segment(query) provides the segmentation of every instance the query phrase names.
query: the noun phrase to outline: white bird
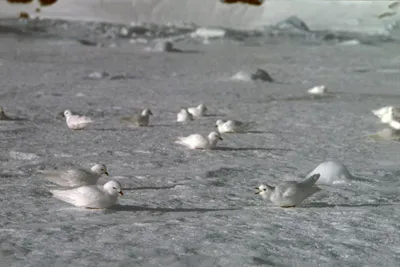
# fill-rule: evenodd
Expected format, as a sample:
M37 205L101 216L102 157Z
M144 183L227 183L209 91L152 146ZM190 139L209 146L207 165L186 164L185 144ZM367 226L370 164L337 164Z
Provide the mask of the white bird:
M307 92L312 95L322 95L326 93L327 93L327 87L324 85L320 85L309 89Z
M211 149L215 148L218 140L223 140L219 134L220 133L218 133L214 131L207 136L209 137L205 137L199 134L193 134L186 137L178 137L178 138L175 142L175 143L183 145L191 149Z
M88 185L66 190L50 190L54 197L63 201L71 204L75 206L80 207L95 209L100 209L107 208L117 203L118 195L124 195L122 191L122 187L120 183L116 181L112 180L102 186L94 185Z
M95 164L90 170L82 169L75 169L73 168L65 170L59 171L40 171L44 178L45 179L53 183L66 187L77 187L87 185L96 185L100 177L104 174L108 176L108 174L106 166L102 164Z
M372 110L372 113L376 116L382 121L382 119L383 117L388 115L389 113L390 115L390 109L393 107L391 106L385 106L383 107L378 109Z
M90 118L85 116L73 115L71 111L70 110L66 110L65 109L64 114L68 128L75 130L79 130L85 128L88 124L93 123L93 120Z
M372 113L378 117L381 121L383 123L387 124L392 128L396 130L400 130L400 108L396 108L392 106L386 106L379 109L373 110L372 109Z
M193 119L193 115L190 113L189 113L187 109L183 108L183 110L182 108L178 114L177 112L177 122L183 122L192 121Z
M317 192L321 190L321 189L314 185L321 175L318 174L314 174L314 175L305 180L301 182L294 181L290 181L284 182L275 187L268 185L263 184L256 188L258 191L254 194L259 194L264 199L266 199L283 208L295 207L308 197Z
M134 115L129 117L125 117L121 118L121 122L125 123L130 126L137 127L144 126L148 126L149 122L150 115L154 115L153 114L150 109L143 109L140 115Z
M191 107L187 108L188 112L194 116L192 117L200 117L205 116L205 114L208 109L207 108L204 104L201 104L196 107Z
M252 122L243 122L235 120L228 120L224 122L223 120L217 120L216 123L216 129L217 127L219 133L242 133L248 130L252 127L254 123Z

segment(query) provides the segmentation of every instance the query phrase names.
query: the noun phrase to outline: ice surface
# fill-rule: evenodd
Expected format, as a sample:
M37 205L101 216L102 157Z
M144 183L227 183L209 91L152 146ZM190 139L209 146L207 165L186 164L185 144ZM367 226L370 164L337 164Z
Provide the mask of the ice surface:
M383 127L370 110L389 105L397 106L400 99L400 61L398 44L377 39L372 45L343 46L331 39L309 39L278 34L265 37L253 32L228 31L224 38L202 45L189 37L196 27L178 29L165 25L123 26L140 38L174 38L174 45L186 53L147 53L140 44L129 44L130 37L119 36L121 25L42 20L36 23L36 32L31 24L8 27L13 30L0 35L0 104L8 112L28 120L15 123L0 123L0 217L0 262L5 266L343 266L397 266L400 259L399 248L399 142L375 140L367 136ZM40 170L69 165L90 165L96 162L107 162L111 177L122 182L125 195L119 199L121 206L101 211L81 210L54 199L46 189L48 184L35 173ZM262 183L274 184L297 177L303 179L309 170L328 158L338 159L350 169L353 175L364 179L348 185L331 186L312 196L295 209L280 209L254 195L254 187ZM195 151L176 146L173 142L177 136L214 130L215 119L228 117L257 122L256 132L226 136L214 151ZM96 119L96 124L84 131L70 132L59 115L66 107ZM255 70L259 68L268 70L276 83L241 83L221 79L241 70ZM150 106L154 113L150 127L128 129L119 122L119 117ZM174 122L181 106L192 106L205 102L213 115L183 125ZM305 91L317 84L325 84L332 93L328 98L312 98ZM121 79L87 79L87 74L100 70L115 75L122 72ZM76 40L116 43L115 47L91 45Z

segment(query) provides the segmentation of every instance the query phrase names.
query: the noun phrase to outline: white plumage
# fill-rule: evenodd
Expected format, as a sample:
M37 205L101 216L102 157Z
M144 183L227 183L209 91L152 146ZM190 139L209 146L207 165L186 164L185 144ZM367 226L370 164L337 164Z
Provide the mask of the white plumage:
M93 123L93 120L91 118L84 116L75 115L69 110L65 110L64 113L64 115L66 119L66 123L68 127L69 128L75 130L80 130L86 127L88 124Z
M400 108L398 108L391 106L386 106L379 109L373 110L372 109L372 113L378 117L381 121L383 123L387 124L392 128L396 130L400 130Z
M217 120L216 122L216 126L218 130L219 133L243 133L250 129L253 125L255 123L251 122L243 122L235 120L228 120L224 122L223 120Z
M108 182L102 186L93 185L85 186L80 187L66 190L50 190L54 197L63 201L71 204L75 206L80 207L98 209L107 208L117 203L118 195L123 195L121 183L113 180Z
M177 137L179 138L175 141L178 145L179 144L183 145L191 149L211 149L215 148L218 140L223 140L219 134L219 133L213 131L206 137L202 135L198 134L194 134L184 137Z
M196 107L191 107L187 108L188 112L194 116L192 117L200 117L205 116L206 110L207 112L207 107L203 104L201 104Z
M193 116L192 114L188 112L188 110L183 108L183 110L182 108L178 114L177 112L177 122L184 122L191 121L193 120Z
M314 175L305 180L301 182L293 181L287 181L280 184L275 187L268 185L263 184L256 188L258 191L255 193L260 195L264 199L268 200L277 205L284 208L293 207L297 206L304 200L321 189L314 185L321 175L315 173Z
M327 93L327 87L324 85L320 85L309 89L308 92L309 94L316 95L322 95L326 93Z
M97 184L99 178L104 174L109 175L106 166L102 164L96 164L89 170L79 168L78 170L73 168L65 170L59 171L40 171L40 172L46 180L64 187L75 187L87 185L93 185Z

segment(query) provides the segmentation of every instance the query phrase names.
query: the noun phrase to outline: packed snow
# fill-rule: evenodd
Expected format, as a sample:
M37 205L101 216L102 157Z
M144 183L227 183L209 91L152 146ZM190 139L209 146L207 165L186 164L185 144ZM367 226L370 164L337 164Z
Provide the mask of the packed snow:
M400 100L400 70L399 43L395 33L387 35L315 30L298 18L292 17L260 31L222 28L204 43L198 32L204 25L141 24L69 21L60 19L31 21L8 19L0 20L0 105L11 120L0 120L0 204L0 262L5 266L366 266L397 266L400 259L399 143L393 138L372 138L386 127L371 111L386 106L397 107ZM255 194L255 187L286 185L288 181L302 182L318 173L320 177L307 197L292 208L284 208ZM98 178L99 186L91 185L75 188L61 188L43 178L43 172L82 168L88 170L97 163L105 164L109 175ZM216 120L234 120L255 123L243 133L221 134L222 139L210 149L190 149L175 143L177 137L196 133L205 137L216 128ZM87 127L76 132L68 128L63 113L66 109L89 117L94 121ZM144 109L151 109L152 115L144 127L127 128L120 118L126 116L139 116ZM206 112L184 123L177 123L177 114L181 109L196 108L201 104L207 107ZM148 44L169 42L180 52L146 49ZM306 91L317 85L324 85L330 92L317 97ZM265 70L272 81L250 78L258 69ZM232 80L232 74L245 72L249 79ZM122 191L117 185L102 187L113 179L122 185ZM348 40L359 40L352 45L341 45ZM87 204L95 194L100 200Z

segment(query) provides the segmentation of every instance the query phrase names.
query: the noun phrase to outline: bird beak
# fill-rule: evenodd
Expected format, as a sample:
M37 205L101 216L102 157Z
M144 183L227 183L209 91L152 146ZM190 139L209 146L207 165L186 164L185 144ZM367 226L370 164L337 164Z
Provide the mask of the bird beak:
M106 170L105 173L105 175L109 176L109 174Z
M255 192L255 194L257 194L261 193L261 189L260 191L259 187L257 187L253 188L259 191Z
M219 137L219 140L223 140L223 138L221 137Z
M122 196L125 194L121 191L119 191L119 194Z
M219 125L215 125L215 128L219 127L217 126Z

